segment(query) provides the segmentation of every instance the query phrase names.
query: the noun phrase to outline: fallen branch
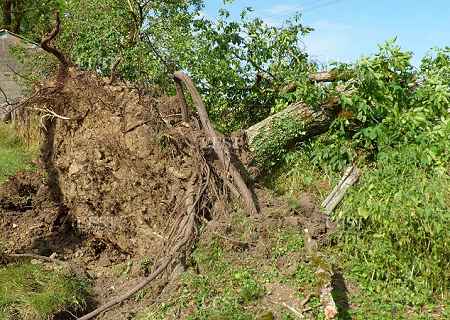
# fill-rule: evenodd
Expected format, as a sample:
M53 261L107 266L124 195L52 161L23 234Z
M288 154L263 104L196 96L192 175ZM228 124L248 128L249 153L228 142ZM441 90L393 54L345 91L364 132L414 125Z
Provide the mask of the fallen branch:
M341 71L337 69L329 72L315 72L317 73L309 72L307 73L309 77L309 82L313 84L319 82L317 83L330 82L334 82L340 80L349 80L354 76L355 70L352 69ZM297 88L297 82L294 80L280 90L281 93L294 92Z
M297 309L288 305L284 302L280 303L273 301L268 301L274 304L282 306L288 309L294 313L301 319L305 318L304 317L301 310L297 310Z
M33 99L38 95L39 95L41 91L51 89L56 87L52 86L47 86L49 87L44 87L35 92L33 95L26 99L21 101L16 105L8 110L7 111L4 115L2 119L4 120L2 121L8 121L10 120L5 120L6 117L11 117L11 113L15 111L17 109L23 106ZM10 106L13 106L13 104L10 104Z
M236 184L237 187L250 214L256 214L258 211L254 202L252 195L240 173L232 163L229 155L224 151L229 149L219 136L211 124L209 117L204 104L191 78L183 72L178 71L173 74L174 78L182 80L186 85L191 95L200 117L203 128L207 134L218 142L213 144L213 147L217 155L221 161L226 171L228 171ZM179 96L180 100L186 99L182 96Z
M305 229L305 233L303 237L305 242L306 249L306 253L312 263L312 265L315 270L315 276L318 284L318 294L322 305L323 305L326 318L329 319L333 319L338 313L338 311L331 293L332 289L331 282L331 278L333 274L332 268L330 264L327 260L324 255L317 250L317 245L316 241L312 239L311 235L308 229Z
M9 258L31 258L36 259L43 260L56 263L61 265L65 265L69 262L59 260L51 257L44 256L33 254L28 253L25 253L21 254L0 254L4 257Z
M338 184L329 195L323 202L321 206L325 208L327 217L326 224L327 229L330 229L329 222L329 217L332 212L342 199L344 195L348 188L356 182L359 177L361 173L360 169L356 167L350 166L346 171L341 179Z
M158 276L162 274L178 253L181 248L188 243L193 233L195 218L196 214L194 208L195 208L194 193L194 186L198 177L193 174L186 191L186 199L187 221L183 229L184 233L184 237L175 245L170 255L158 268L131 290L119 297L114 299L86 315L85 315L77 320L87 320L92 318L120 303L132 297Z
M347 80L351 79L354 75L355 74L355 70L351 69L352 70L347 70L341 71L337 69L329 72L324 72L308 73L310 80L312 83L317 82L333 82L339 80Z

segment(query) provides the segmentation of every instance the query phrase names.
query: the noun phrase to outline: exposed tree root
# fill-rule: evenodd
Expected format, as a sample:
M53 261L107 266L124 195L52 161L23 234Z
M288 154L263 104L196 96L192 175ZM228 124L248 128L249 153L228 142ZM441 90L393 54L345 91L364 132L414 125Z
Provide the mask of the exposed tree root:
M30 258L42 260L56 263L60 265L65 265L69 262L59 260L51 257L44 256L33 254L28 253L18 254L1 254L0 252L0 256L2 257L9 258Z
M50 45L50 42L56 37L59 32L60 28L60 24L59 11L56 11L56 25L52 32L43 36L40 44L42 48L43 49L48 52L54 55L59 61L63 66L69 66L70 64L69 60L67 59L63 53L54 47Z
M109 81L108 80L107 85L112 85L116 79L117 67L121 60L121 57L118 57L113 64L111 69L111 73Z
M173 74L173 78L181 80L185 83L192 97L198 113L200 117L203 128L203 130L212 138L219 143L214 143L213 147L217 155L223 164L225 171L229 172L236 185L239 192L238 192L246 206L250 214L257 214L258 212L252 194L241 175L231 161L229 153L230 152L228 146L227 146L213 127L211 123L204 104L191 78L183 72L178 71ZM185 101L184 95L179 95L180 100ZM234 195L237 195L235 188L231 188ZM227 183L228 186L233 183Z

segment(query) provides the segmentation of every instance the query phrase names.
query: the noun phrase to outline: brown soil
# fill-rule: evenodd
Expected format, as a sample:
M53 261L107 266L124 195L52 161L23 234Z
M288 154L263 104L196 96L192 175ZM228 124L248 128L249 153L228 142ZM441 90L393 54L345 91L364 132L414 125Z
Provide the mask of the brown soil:
M45 137L39 161L40 173L20 171L0 186L0 243L6 243L6 253L33 253L48 256L56 252L58 259L71 261L77 274L94 277L90 310L128 291L148 273L148 269L141 266L141 262L150 261L150 270L154 270L161 262L175 241L174 236L186 212L184 204L189 180L194 174L203 179L208 187L197 205L198 225L205 224L206 234L213 231L232 238L233 228L228 215L237 200L228 195L223 183L228 173L218 163L217 158L210 148L210 142L203 131L196 116L192 112L189 124L181 121L181 113L178 99L164 97L155 89L147 90L127 84L107 85L107 80L71 67L45 88L33 100L39 108L51 110L71 121L45 115L42 122ZM242 250L264 262L264 248L260 247L266 230L274 226L308 227L314 237L320 238L326 233L324 215L318 208L312 194L304 194L299 200L302 208L301 213L259 188L254 180L258 172L252 165L251 155L245 148L243 136L238 133L232 137L238 142L233 151L233 161L251 186L261 213L254 217L261 239L253 239L250 246ZM99 319L125 319L149 303L130 300L102 314ZM176 284L163 287L174 271L175 263L153 287L154 297L161 297L178 288ZM287 288L268 288L280 295L292 295ZM206 181L205 168L210 168L210 182ZM247 215L246 210L240 209L241 215ZM134 261L133 265L127 266L128 261ZM237 244L230 240L230 247Z

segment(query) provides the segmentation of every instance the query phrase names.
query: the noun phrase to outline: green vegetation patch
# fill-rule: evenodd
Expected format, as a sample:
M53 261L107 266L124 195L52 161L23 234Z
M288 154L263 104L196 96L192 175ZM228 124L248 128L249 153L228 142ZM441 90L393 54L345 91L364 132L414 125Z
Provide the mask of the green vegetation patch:
M82 310L86 307L86 295L85 288L88 286L86 282L67 275L61 269L49 270L29 262L18 262L0 266L0 319L48 319L48 317L58 312L69 310L73 311Z
M7 180L8 176L12 175L20 168L24 168L33 169L34 167L31 162L38 154L38 149L37 142L32 142L26 139L27 135L23 131L23 129L14 124L0 124L0 182ZM37 134L32 133L34 139L38 139Z

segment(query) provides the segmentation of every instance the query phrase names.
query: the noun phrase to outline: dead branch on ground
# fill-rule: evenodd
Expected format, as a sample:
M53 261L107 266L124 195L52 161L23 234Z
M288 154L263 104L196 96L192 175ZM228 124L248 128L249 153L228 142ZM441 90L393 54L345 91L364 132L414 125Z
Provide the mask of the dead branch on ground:
M332 267L323 254L318 251L316 241L312 239L311 235L308 229L305 229L305 233L303 237L305 242L306 250L307 255L311 261L312 265L315 270L315 276L318 283L318 294L321 302L324 308L325 315L327 319L333 319L338 313L337 308L331 293L332 289L331 282L331 278L333 274Z

